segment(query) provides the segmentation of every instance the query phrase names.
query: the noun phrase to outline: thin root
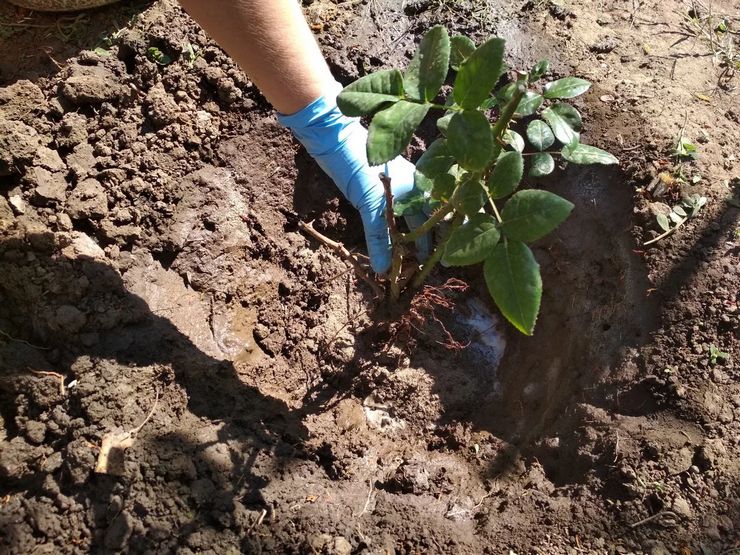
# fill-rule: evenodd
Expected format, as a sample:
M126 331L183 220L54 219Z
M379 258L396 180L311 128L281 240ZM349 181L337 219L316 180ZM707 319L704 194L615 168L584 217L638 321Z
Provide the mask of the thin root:
M312 222L305 222L299 221L298 225L300 229L321 243L332 249L341 257L352 265L357 275L370 286L375 297L379 299L383 297L383 293L375 280L370 277L363 266L353 254L341 243L335 241L325 236L312 227Z
M59 380L60 393L63 397L65 394L65 384L64 386L65 376L56 372L46 371L39 371L29 368L28 370L32 373L40 376L49 377L53 377Z

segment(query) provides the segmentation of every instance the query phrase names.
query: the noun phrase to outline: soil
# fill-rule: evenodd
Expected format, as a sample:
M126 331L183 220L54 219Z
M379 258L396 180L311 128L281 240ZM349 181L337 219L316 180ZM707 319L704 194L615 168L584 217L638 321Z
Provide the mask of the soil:
M562 167L552 178L528 184L557 192L575 203L574 216L535 249L545 284L542 313L532 339L497 323L496 353L474 346L449 352L434 321L389 347L386 318L368 289L333 252L298 232L299 218L351 248L363 249L360 219L285 129L248 77L170 0L147 5L123 3L62 20L0 4L0 123L0 544L4 553L548 553L728 554L740 549L740 406L738 181L740 142L739 77L725 74L702 38L677 34L691 5L665 0L599 2L391 0L309 2L305 10L336 76L345 83L378 67L404 66L424 30L437 22L479 40L495 33L507 39L511 67L527 68L544 56L552 60L552 77L576 73L596 84L577 104L585 116L584 140L619 155L620 167ZM456 276L471 286L455 296L461 311L436 315L462 341L482 339L467 323L493 309L476 274L439 270L434 285ZM654 213L692 191L706 195L709 204L677 232L649 248L641 244L658 234ZM699 147L699 160L680 165L690 185L677 186L659 177L673 166L672 150L680 130ZM113 448L106 473L94 472L103 440L144 424L126 448ZM739 24L740 14L730 1L714 1L711 10ZM411 146L411 158L433 137L428 123ZM172 60L163 65L149 58L153 46Z

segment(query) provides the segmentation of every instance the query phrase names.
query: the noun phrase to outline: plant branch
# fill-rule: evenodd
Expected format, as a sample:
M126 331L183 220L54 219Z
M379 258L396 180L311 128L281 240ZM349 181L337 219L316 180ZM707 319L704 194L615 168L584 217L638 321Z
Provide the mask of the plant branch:
M382 298L383 294L376 281L369 276L362 265L343 244L337 242L330 239L314 229L311 222L307 223L299 221L298 226L300 229L315 239L333 250L342 258L350 263L358 276L370 286L376 298Z
M390 178L381 172L379 176L384 188L386 204L385 208L386 214L386 219L388 226L391 240L392 260L390 274L390 299L392 303L397 302L400 297L400 286L399 279L403 262L403 250L401 246L400 235L396 225L393 207L393 197Z
M420 226L411 232L400 235L399 240L404 243L411 243L422 237L429 232L449 214L454 210L451 197L447 204L441 207L426 221Z
M493 199L489 196L488 195L488 200L496 218L499 223L502 223L502 218L497 208Z
M461 213L457 213L451 222L446 238L439 243L434 251L424 264L420 272L415 276L411 286L413 289L417 289L422 285L423 285L430 273L442 257L444 253L447 242L453 231L463 223L465 215Z
M497 159L501 149L500 142L505 132L515 113L518 106L527 90L523 80L518 80L518 84L512 97L502 110L499 118L493 126L492 131L495 143L493 155L492 159Z

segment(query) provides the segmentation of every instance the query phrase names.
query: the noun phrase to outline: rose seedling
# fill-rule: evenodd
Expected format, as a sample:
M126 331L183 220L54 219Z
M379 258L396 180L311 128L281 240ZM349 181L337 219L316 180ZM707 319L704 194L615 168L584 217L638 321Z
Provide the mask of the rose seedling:
M370 165L382 165L404 152L418 126L431 110L439 111L439 138L432 142L416 164L415 185L412 194L393 203L387 178L384 182L392 210L390 230L394 256L389 280L391 301L398 300L401 290L402 263L410 244L446 221L435 249L410 282L412 288L419 288L439 261L451 267L481 264L488 290L504 316L521 332L532 335L541 303L542 285L539 266L529 245L550 233L569 216L574 204L550 192L537 189L519 189L525 170L533 177L548 176L555 168L554 155L574 164L617 164L617 159L608 152L580 142L582 117L574 107L562 101L584 94L591 86L584 78L568 77L536 86L549 69L549 63L543 60L528 72L507 73L504 58L505 40L494 37L477 46L466 36L449 36L445 28L437 25L425 35L405 72L395 69L382 70L358 79L341 92L336 101L346 116L372 116L366 149ZM392 218L414 213L429 214L427 221L408 233L398 232ZM450 70L455 72L453 89L445 102L437 98ZM526 138L509 126L518 121Z

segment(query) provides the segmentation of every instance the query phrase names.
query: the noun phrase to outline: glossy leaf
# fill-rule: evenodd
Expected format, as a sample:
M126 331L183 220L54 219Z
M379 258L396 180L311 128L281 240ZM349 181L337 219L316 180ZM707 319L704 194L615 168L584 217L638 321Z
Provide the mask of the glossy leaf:
M460 184L461 189L459 193L455 207L458 211L469 217L473 216L479 212L485 202L486 198L479 176L475 175L471 175Z
M416 170L431 179L447 172L455 162L455 158L450 152L447 146L447 140L440 138L433 142L416 163Z
M456 77L453 91L454 99L459 106L468 109L475 109L487 98L504 70L504 65L503 61L505 41L499 38L491 38L477 48L461 65Z
M428 102L435 98L447 75L450 56L450 40L445 26L438 25L430 29L424 36L403 77L405 92L409 98L423 102Z
M337 104L343 114L352 117L358 117L373 113L388 104L399 101L403 94L403 79L401 73L396 69L382 70L363 77L344 88L337 97Z
M433 186L431 194L434 199L445 201L449 200L450 197L454 191L456 184L456 176L449 172L439 176L433 180Z
M491 96L484 100L480 107L483 110L487 110L491 109L497 105L498 101L495 96Z
M503 141L516 151L522 153L525 147L525 143L523 138L520 134L515 131L511 130L507 130L502 137Z
M571 143L563 148L561 152L564 158L568 161L577 164L585 165L594 164L602 164L606 165L613 164L618 164L619 160L614 156L608 152L593 146L580 143Z
M399 199L394 198L393 203L393 211L396 216L402 216L407 213L421 212L425 204L425 197L423 191L415 189L412 192Z
M569 144L580 139L580 133L570 124L574 121L566 115L567 110L555 108L559 105L546 108L542 113L542 117L550 126L556 138L563 144ZM562 104L559 106L568 106Z
M516 151L510 151L502 154L498 159L488 179L488 189L493 199L498 199L503 198L513 193L518 187L523 175L523 158L521 153Z
M537 153L532 156L531 162L532 162L529 174L533 177L542 177L548 175L554 171L555 166L555 162L552 156L548 153Z
M501 230L508 237L517 241L532 242L548 234L564 221L573 209L574 205L565 199L547 191L530 189L515 193L506 204L501 212L502 222Z
M454 112L450 112L445 115L437 120L437 126L441 133L446 136L450 121L454 115Z
M588 91L592 84L587 80L575 77L567 77L544 85L544 96L548 99L568 99L576 97Z
M540 120L534 120L529 123L526 131L527 137L533 148L538 151L542 151L547 149L552 146L555 140L554 134L548 125L544 122Z
M429 109L428 105L417 104L402 100L382 110L375 115L368 129L367 154L370 165L380 165L393 159L403 151L409 143L414 132L423 119Z
M450 38L450 66L453 70L457 71L459 67L472 53L475 49L475 43L468 37L461 35L457 35Z
M512 81L501 87L497 89L494 96L499 104L504 105L513 97L515 91L518 84L516 81Z
M476 171L484 169L492 156L493 138L490 125L484 114L476 110L469 110L454 115L451 120L447 132L448 141L447 145L450 152L457 160L460 166L469 170Z
M433 187L433 180L421 173L417 169L414 173L414 188L421 191L430 192Z
M442 261L449 266L462 266L474 264L481 262L488 256L499 241L500 235L494 218L487 214L479 213L474 215L464 224L453 231L446 244Z
M550 65L549 60L542 60L537 63L529 73L529 82L532 83L537 81L549 71Z
M544 101L544 99L542 95L535 93L531 91L527 91L518 106L515 113L519 116L524 117L532 115L540 108Z
M504 239L500 241L484 262L484 276L488 290L504 317L525 335L532 335L541 303L542 283L539 266L528 246L521 242Z

